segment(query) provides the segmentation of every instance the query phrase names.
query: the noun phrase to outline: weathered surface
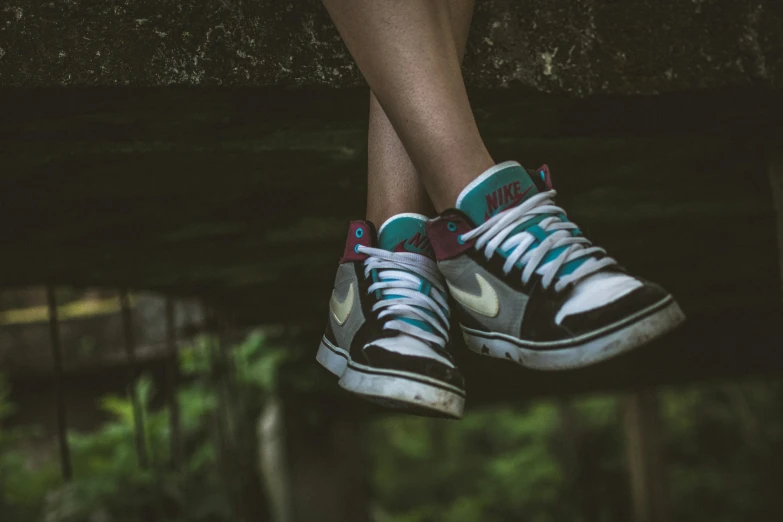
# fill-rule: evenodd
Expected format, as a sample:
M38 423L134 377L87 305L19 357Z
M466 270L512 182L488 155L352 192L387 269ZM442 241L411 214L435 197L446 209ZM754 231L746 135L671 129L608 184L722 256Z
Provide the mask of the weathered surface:
M263 1L233 0L121 0L113 3L96 0L4 0L0 13L0 86L217 85L269 86L357 86L363 81L321 4L314 0ZM596 93L647 93L731 86L783 86L783 2L720 0L637 0L620 2L609 0L485 0L478 3L465 64L468 83L484 88L517 83L543 91L558 91L581 95Z

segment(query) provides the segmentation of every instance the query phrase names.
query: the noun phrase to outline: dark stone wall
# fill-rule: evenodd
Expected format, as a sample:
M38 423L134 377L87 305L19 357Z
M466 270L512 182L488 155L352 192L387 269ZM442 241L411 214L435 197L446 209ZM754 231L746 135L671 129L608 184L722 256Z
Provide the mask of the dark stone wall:
M313 0L119 0L111 3L99 0L4 0L0 12L0 86L218 85L267 86L357 86L363 81L321 4ZM783 83L783 2L720 0L479 0L465 64L467 82L477 87L503 87L517 83L543 91L565 92L582 96L596 93L649 94L670 91L736 86L780 87Z

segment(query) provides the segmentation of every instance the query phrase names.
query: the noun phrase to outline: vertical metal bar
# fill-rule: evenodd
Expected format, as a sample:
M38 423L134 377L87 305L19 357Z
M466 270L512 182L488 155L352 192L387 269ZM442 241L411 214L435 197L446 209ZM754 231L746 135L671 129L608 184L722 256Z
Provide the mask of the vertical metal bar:
M135 442L138 461L141 468L148 468L148 462L142 406L139 401L135 386L137 375L135 351L135 337L133 329L132 313L129 295L127 289L120 290L120 299L123 329L125 340L125 347L129 368L129 376L128 393L131 399L133 409L134 421Z
M50 285L46 286L47 296L49 327L53 365L53 390L56 407L57 430L62 476L65 481L70 481L72 477L72 467L67 436L67 419L63 383L63 368L56 298L54 288Z
M179 469L183 460L182 455L180 413L177 395L179 376L179 355L174 301L170 298L166 298L165 306L166 336L167 352L168 356L167 365L167 379L170 435L171 463L175 469Z

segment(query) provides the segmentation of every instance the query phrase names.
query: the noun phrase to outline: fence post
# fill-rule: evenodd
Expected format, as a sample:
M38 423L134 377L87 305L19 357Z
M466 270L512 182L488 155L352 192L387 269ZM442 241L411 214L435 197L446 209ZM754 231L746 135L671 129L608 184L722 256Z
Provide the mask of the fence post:
M120 299L123 330L125 341L125 347L129 368L129 377L128 392L131 399L133 409L135 440L138 461L141 468L146 469L149 463L147 453L143 411L136 390L136 385L137 372L135 350L135 337L133 329L132 310L131 311L130 298L127 289L122 289L120 292Z
M72 478L72 467L70 455L70 450L67 437L67 418L63 384L63 368L57 307L55 291L53 286L49 285L45 288L47 293L48 316L53 364L53 391L56 408L57 430L62 478L69 482Z
M594 483L590 479L590 465L587 453L583 445L584 430L582 420L574 404L574 399L569 397L561 397L555 400L560 423L560 440L558 445L560 449L560 457L565 470L569 497L573 503L579 506L579 512L584 522L592 522L600 519L593 491L595 487Z
M624 399L624 417L626 440L626 451L632 498L633 522L668 522L668 498L667 479L664 455L661 450L662 434L662 424L658 396L655 390L635 391Z

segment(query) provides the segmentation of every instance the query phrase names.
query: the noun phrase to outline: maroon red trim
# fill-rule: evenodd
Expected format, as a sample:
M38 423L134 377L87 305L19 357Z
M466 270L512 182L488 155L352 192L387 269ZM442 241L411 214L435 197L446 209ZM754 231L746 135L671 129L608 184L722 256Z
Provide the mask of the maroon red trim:
M540 176L540 172L544 172L544 177L543 181L549 190L553 190L554 189L550 172L548 166L545 164L537 169Z
M471 231L474 227L459 213L446 211L440 216L427 222L427 232L437 260L441 261L454 258L473 248L475 243L475 239L461 244L458 238L460 235Z
M371 248L375 231L373 226L368 222L357 220L350 223L348 235L343 255L340 260L341 264L347 262L362 261L366 260L368 256L366 254L358 253L355 249L357 245L360 245ZM361 237L357 237L357 231L361 230Z

